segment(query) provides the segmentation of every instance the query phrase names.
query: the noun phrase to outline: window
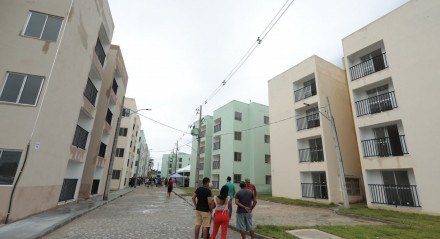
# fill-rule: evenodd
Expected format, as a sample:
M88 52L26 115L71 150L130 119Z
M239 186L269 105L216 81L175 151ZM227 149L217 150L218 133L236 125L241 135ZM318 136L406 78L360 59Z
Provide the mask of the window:
M106 149L107 145L101 142L98 155L103 158L105 157Z
M49 41L56 41L58 37L60 29L62 24L63 18L35 12L29 12L28 21L24 30L23 35Z
M242 161L241 160L242 153L240 152L234 152L234 161L238 162Z
M264 124L267 124L268 126L269 122L269 117L268 116L264 116Z
M40 91L44 78L40 76L29 75L23 74L7 72L6 80L0 94L0 101L15 103L31 105L36 105L36 104Z
M119 132L119 136L125 136L123 137L127 136L128 128L120 128Z
M120 179L121 170L113 170L112 173L112 179Z
M21 156L22 152L20 151L12 150L0 149L0 185L11 185L13 184L16 173Z
M241 181L241 174L234 174L233 178L234 176L234 183L240 183Z
M118 148L117 147L115 156L118 157L123 157L124 155L124 148Z
M242 137L242 132L237 131L235 132L234 133L234 139L240 141L241 141Z
M123 108L122 112L122 116L125 117L131 116L130 115L130 109L127 108Z
M242 121L242 113L240 112L235 112L235 120Z
M100 40L98 36L97 42L95 46L95 52L102 66L104 66L105 58L106 58L106 54L102 45L101 41Z
M360 182L359 178L345 178L346 184L347 194L351 196L359 196L361 195L360 186Z
M265 178L266 184L271 184L271 175L266 175Z
M128 167L130 163L130 159L128 159L127 162L127 167Z
M107 111L106 117L105 119L108 124L111 125L113 114L110 110L109 108Z
M266 143L270 143L270 135L264 135L264 142Z
M114 79L112 85L112 89L115 94L117 94L118 86L117 81L116 83L116 79Z
M270 164L271 162L271 155L266 154L265 157L265 162L266 164Z
M134 123L132 129L134 130L135 129L135 125Z
M221 118L219 118L215 120L214 123L214 133L219 132L217 131L221 131Z

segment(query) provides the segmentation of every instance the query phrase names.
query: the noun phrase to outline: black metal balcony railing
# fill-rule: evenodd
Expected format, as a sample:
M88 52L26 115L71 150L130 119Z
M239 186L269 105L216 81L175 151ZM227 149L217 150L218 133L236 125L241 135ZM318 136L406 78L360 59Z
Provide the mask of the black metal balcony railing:
M60 194L59 201L60 202L74 199L75 194L77 185L78 179L64 179Z
M200 138L201 138L205 137L206 133L206 131L201 131L200 134Z
M299 89L294 91L295 101L295 102L308 98L317 94L316 89L316 83L312 83L312 84Z
M220 142L214 142L213 145L213 150L217 150L220 149Z
M318 184L320 183L301 183L302 193L302 197L307 198L324 199L328 199L327 185L324 183Z
M399 206L416 207L420 207L420 203L416 185L392 185L372 184L368 184L371 194L371 203L384 204Z
M395 93L396 92L393 91L372 97L362 100L355 102L357 112L357 116L360 116L382 112L391 110L398 107L397 102L395 97Z
M213 161L212 164L212 169L220 169L220 161Z
M305 149L299 149L299 162L320 162L324 161L323 149L321 148L307 148Z
M84 129L81 126L77 125L74 136L73 140L72 145L82 149L85 149L88 137L88 132Z
M405 135L401 135L397 137L389 137L366 140L361 141L363 147L364 157L384 157L397 156L401 156L409 153L407 148L405 139Z
M101 142L98 155L103 158L105 157L106 149L107 145Z
M379 55L367 60L360 63L349 68L351 76L351 80L353 81L363 77L382 70L388 67L386 56L386 53L383 53Z
M200 170L204 170L204 163L199 163L198 168Z
M105 61L106 55L106 54L99 38L98 37L97 42L95 46L95 52L102 66L103 66Z
M200 147L200 154L206 153L205 152L205 147L203 146L204 147Z
M105 119L108 124L111 125L112 117L113 117L113 113L108 109L106 117L106 119Z
M115 79L114 78L112 85L112 89L115 94L117 94L118 86L118 85Z
M212 181L213 187L215 189L219 189L219 181Z
M216 124L218 125L214 125L214 133L220 131L221 131L221 124Z
M88 79L86 86L86 87L83 94L90 103L94 106L95 106L95 103L97 96L98 91L90 79Z
M312 114L296 119L297 129L297 131L302 131L300 130L308 129L321 126L320 125L320 123L319 112L317 113Z

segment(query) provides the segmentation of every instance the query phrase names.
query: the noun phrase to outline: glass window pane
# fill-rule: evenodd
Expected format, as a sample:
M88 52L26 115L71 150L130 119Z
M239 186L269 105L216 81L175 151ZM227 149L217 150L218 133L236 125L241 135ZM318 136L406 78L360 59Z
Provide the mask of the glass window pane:
M40 38L46 19L47 16L39 13L31 12L31 15L27 26L25 31L24 35L29 36Z
M21 151L4 151L1 153L0 162L0 185L10 185L13 183L15 175L17 170L21 155Z
M24 75L9 73L8 77L5 84L1 94L0 97L0 101L4 101L17 103L16 102L25 77Z
M45 40L56 41L58 37L59 32L62 24L62 18L51 16L49 16L47 20L43 34L41 38Z
M43 78L39 76L28 76L20 98L19 103L26 104L35 105L38 95L39 94L41 85L43 81Z

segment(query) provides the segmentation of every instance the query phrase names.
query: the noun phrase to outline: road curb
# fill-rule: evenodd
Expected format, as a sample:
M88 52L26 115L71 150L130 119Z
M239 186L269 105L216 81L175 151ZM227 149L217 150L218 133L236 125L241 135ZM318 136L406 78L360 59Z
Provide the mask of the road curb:
M173 193L182 199L186 202L191 206L194 207L192 203L183 196L179 194L174 191L173 192ZM264 236L264 235L256 233L253 234L255 234L255 238L262 239L272 239L274 238ZM229 228L235 231L240 232L240 230L239 230L234 226L230 224L229 223ZM249 233L248 234L249 236Z

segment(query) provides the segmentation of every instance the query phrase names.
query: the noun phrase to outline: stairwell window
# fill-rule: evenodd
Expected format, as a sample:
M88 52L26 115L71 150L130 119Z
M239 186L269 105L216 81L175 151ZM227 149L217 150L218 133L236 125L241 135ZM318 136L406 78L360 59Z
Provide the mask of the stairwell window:
M269 116L264 116L264 124L269 125Z
M30 11L25 27L22 33L25 36L31 37L43 40L52 41L57 41L59 33L64 18L59 17Z
M123 136L126 137L127 136L128 128L120 128L119 132L119 136Z
M240 152L234 152L234 161L237 162L241 162L242 157L242 153Z
M113 170L112 173L112 179L120 179L121 170Z
M124 148L117 148L116 151L115 156L118 157L123 157L124 155Z
M44 78L40 76L30 75L17 73L7 72L6 80L0 92L0 101L14 103L18 104L33 105L35 106L37 102L40 93Z
M235 112L235 120L240 121L242 121L242 113L240 112Z
M264 142L266 143L270 143L270 135L264 135Z
M266 154L265 157L265 162L266 164L270 164L271 162L271 155Z
M12 185L14 181L16 173L21 156L22 152L17 150L13 150L1 149L0 147L0 185Z
M234 140L241 141L242 137L242 132L236 131L234 133Z
M233 177L234 183L240 183L241 181L241 174L234 174Z

